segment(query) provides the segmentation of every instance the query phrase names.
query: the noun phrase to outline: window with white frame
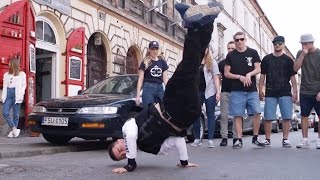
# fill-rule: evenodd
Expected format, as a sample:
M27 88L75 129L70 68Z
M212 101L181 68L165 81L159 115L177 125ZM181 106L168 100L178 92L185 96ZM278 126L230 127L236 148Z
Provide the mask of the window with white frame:
M248 17L248 13L245 9L244 12L244 27L247 31L248 29L248 20L247 22Z
M256 35L258 35L257 30L257 24L255 21L253 24L253 29L254 37L256 41L258 40L258 36Z
M166 15L167 13L167 0L154 0L154 7L159 6L159 7L155 9L157 11L162 14ZM163 5L160 5L161 4Z
M236 15L237 15L236 11L237 9L236 4L236 0L233 0L232 8L233 14L232 14L234 19L236 19Z

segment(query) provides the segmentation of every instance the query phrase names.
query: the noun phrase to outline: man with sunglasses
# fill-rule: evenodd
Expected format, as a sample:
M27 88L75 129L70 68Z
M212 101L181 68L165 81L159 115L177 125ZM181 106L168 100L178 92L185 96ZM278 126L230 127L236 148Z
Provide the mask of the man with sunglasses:
M260 106L259 97L256 86L256 76L260 71L260 58L256 50L250 48L246 46L246 35L242 32L238 32L233 36L236 47L236 49L229 53L226 58L225 73L226 78L231 79L231 91L229 109L230 116L234 116L234 120L236 132L236 138L233 139L233 148L242 148L242 119L245 114L245 110L247 110L248 115L253 115L253 134L252 143L258 147L263 147L266 145L264 143L259 141L258 136L260 125Z
M283 119L282 125L283 135L282 146L289 148L291 147L288 137L290 128L290 120L292 119L293 107L293 102L297 102L297 84L295 76L296 73L293 68L294 62L290 57L284 54L285 40L283 36L276 36L272 42L274 46L274 52L264 57L261 64L261 73L259 83L259 93L261 101L265 98L264 115L264 122L265 136L266 138L264 142L266 146L271 146L271 142L270 137L271 135L272 121L277 119L276 115L277 109L277 105L279 104L282 119Z
M297 53L297 59L294 65L294 70L297 71L301 68L301 72L302 74L301 78L300 93L300 102L301 112L302 122L301 120L302 126L302 134L303 138L300 143L295 147L300 148L307 148L311 146L308 140L308 118L313 108L318 116L320 115L320 70L319 72L320 66L320 49L316 48L314 44L315 39L313 38L312 34L305 34L301 35L300 42L302 46L302 50ZM316 148L320 150L320 127L318 133L318 139L316 143Z

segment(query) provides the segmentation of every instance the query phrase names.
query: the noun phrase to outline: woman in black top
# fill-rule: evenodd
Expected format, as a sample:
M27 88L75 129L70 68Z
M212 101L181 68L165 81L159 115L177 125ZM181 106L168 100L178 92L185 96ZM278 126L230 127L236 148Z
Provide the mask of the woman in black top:
M164 93L163 82L165 86L166 85L168 80L168 77L167 72L168 66L165 60L159 56L159 43L156 41L151 41L149 44L149 48L146 56L142 62L141 63L139 69L139 77L138 81L137 90L136 103L139 104L140 102L140 92L142 88L142 102L145 107L149 104L156 102L157 98L159 98L162 100Z

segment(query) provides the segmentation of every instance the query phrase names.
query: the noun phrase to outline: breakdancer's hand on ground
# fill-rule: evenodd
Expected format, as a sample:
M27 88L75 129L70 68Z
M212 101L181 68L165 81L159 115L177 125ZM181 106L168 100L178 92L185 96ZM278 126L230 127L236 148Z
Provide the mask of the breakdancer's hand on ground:
M186 166L179 164L176 165L179 167L185 168L192 167L199 167L199 165L197 164L192 163L188 163L188 165L184 165Z
M124 173L128 172L125 168L121 167L122 168L116 168L111 171L114 173Z

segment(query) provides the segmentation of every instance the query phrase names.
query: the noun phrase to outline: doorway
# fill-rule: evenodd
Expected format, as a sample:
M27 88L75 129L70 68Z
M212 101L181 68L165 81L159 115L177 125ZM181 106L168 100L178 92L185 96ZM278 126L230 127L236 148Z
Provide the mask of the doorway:
M47 100L52 98L52 75L53 70L52 65L55 57L55 53L42 49L37 48L36 51L36 72L35 76L36 92L36 103L41 102L39 101Z
M98 45L95 41L95 38L99 36L99 33L94 33L89 39L87 47L87 70L86 87L88 88L100 81L106 78L106 60L107 62L106 56L106 52L104 44L102 40Z

